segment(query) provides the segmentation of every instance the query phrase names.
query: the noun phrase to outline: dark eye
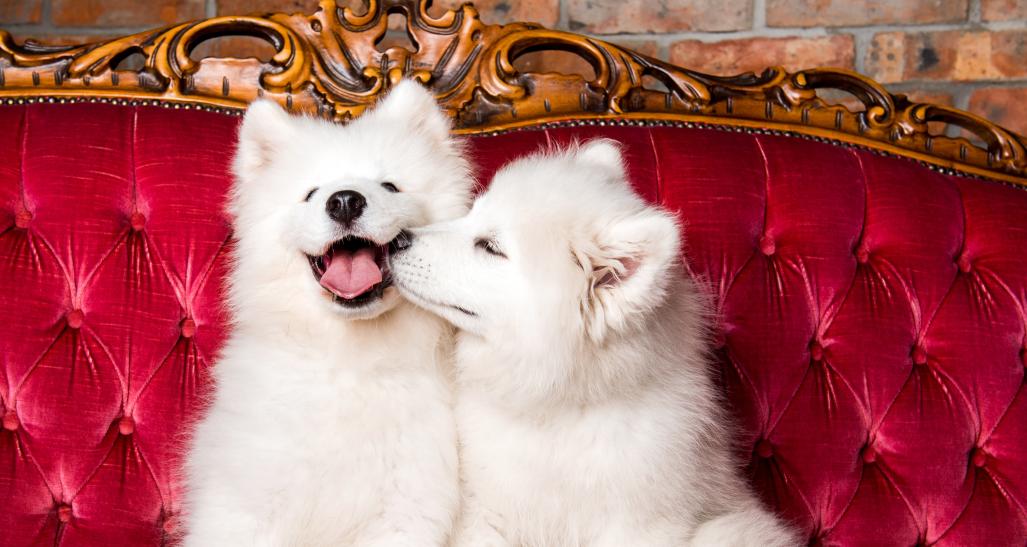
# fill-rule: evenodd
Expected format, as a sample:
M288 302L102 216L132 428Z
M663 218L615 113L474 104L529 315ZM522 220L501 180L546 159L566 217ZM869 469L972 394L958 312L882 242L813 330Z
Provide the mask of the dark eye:
M483 250L487 253L502 258L508 258L506 254L499 248L497 243L493 239L479 238L475 240L475 247Z
M316 187L313 187L315 188L310 189L308 193L306 195L303 201L308 202L317 191L320 188Z
M397 193L400 191L395 184L394 184L390 182L384 182L380 184L382 185L381 186L388 191L393 193Z

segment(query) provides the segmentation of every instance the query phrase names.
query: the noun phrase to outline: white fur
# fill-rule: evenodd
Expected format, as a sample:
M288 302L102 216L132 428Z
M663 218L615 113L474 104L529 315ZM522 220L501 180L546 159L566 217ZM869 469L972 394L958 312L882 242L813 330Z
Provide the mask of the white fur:
M704 334L705 302L679 264L680 230L672 214L646 204L629 189L618 146L610 141L593 141L582 146L519 160L502 169L467 217L416 231L411 248L393 257L393 270L402 294L460 326L457 345L458 419L463 487L463 512L452 544L461 547L514 546L578 547L675 546L687 545L782 547L799 544L797 536L760 505L738 474L711 379ZM488 246L507 257L488 253Z
M459 504L456 444L449 365L452 329L439 319L401 300L394 287L386 290L382 299L358 311L339 307L313 277L305 254L320 254L332 242L350 233L384 244L404 229L464 215L470 200L471 179L460 149L449 135L449 123L428 92L413 82L403 82L375 109L346 126L288 115L272 102L257 102L249 109L241 128L231 206L236 239L229 294L234 329L214 369L216 392L205 418L197 425L186 464L186 547L265 546L437 546L447 540ZM324 204L329 194L351 188L364 194L369 205L360 220L347 232L327 217ZM401 190L394 194L380 186L386 180ZM314 187L319 188L307 202L303 198Z

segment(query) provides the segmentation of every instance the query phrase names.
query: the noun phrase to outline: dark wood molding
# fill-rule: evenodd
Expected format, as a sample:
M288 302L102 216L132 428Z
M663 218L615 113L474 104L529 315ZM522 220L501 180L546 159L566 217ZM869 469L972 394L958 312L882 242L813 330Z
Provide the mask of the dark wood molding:
M580 119L596 123L696 123L789 133L836 141L912 158L939 168L1027 185L1027 139L978 116L951 107L911 101L903 95L893 95L869 78L843 69L818 68L791 73L779 67L733 77L712 76L666 63L597 39L525 23L487 25L470 4L433 16L427 11L431 0L367 0L362 12L338 6L333 0L323 0L317 13L219 17L186 23L93 44L59 47L15 43L10 34L0 30L0 100L108 100L158 102L183 106L240 109L261 95L275 100L292 110L343 121L357 115L403 77L414 78L431 87L462 133L490 132ZM276 51L270 60L223 58L194 59L191 52L206 39L240 35L266 40ZM593 67L595 77L549 72L521 72L513 65L518 56L537 51L562 51L581 57ZM402 14L413 50L397 46L380 48L388 30L388 14ZM862 106L854 111L826 101L820 92L831 88L854 95ZM135 53L143 56L145 65L137 70L119 70L119 62Z

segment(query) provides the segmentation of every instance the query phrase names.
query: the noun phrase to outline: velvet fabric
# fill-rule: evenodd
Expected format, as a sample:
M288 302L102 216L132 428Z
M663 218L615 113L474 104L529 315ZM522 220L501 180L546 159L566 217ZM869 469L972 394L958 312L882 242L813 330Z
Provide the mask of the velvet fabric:
M912 161L791 137L683 127L592 127L516 131L468 138L482 181L507 160L545 145L604 135L625 143L633 183L644 196L677 212L686 224L685 254L692 274L713 294L718 319L713 329L717 372L731 413L739 426L738 449L748 477L766 502L799 526L817 545L1024 545L1027 540L1027 398L1024 387L1027 307L1027 191L995 182L938 174ZM174 536L181 499L176 473L184 431L196 416L227 329L222 296L232 237L224 206L238 117L207 112L98 104L0 106L0 546L140 546L166 544Z

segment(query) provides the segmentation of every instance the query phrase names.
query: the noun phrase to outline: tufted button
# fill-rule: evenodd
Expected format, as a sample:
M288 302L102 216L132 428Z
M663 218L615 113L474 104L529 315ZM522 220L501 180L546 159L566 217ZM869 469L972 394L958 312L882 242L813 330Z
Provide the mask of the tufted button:
M141 213L137 211L131 214L130 219L130 224L133 230L138 232L142 230L145 226L146 222L146 217Z
M15 225L19 228L24 229L28 227L30 223L33 218L33 214L30 211L23 209L16 211L15 218Z
M776 244L773 238L768 235L765 235L760 238L759 242L759 246L760 250L764 255L769 256L775 254L776 250Z
M856 253L856 258L858 263L863 264L868 264L870 257L870 251L864 247L860 247Z
M2 419L2 425L3 429L10 431L14 431L18 429L20 425L20 422L16 414L13 410L8 410L4 415Z
M861 456L862 461L866 464L872 464L876 462L877 456L877 452L872 446L868 445L863 449Z
M84 318L83 312L79 309L74 309L68 313L66 318L68 327L74 329L78 329L82 326Z
M810 354L813 361L819 362L823 359L824 355L824 347L817 341L813 341L810 347Z
M927 365L928 360L928 356L926 350L918 345L913 348L912 353L912 357L913 363L919 366Z
M983 449L978 447L973 452L971 459L972 464L976 467L982 468L988 463L989 457L987 453Z
M66 523L70 521L72 517L72 509L69 505L65 504L60 504L57 509L57 515L59 522Z
M125 436L132 435L135 428L135 424L133 419L129 416L124 416L119 419L118 424L118 429L120 434Z
M711 343L714 349L719 350L725 348L727 344L727 333L723 330L719 329L712 335Z
M756 454L762 458L769 458L773 456L773 447L771 443L767 440L763 439L756 444L755 449Z
M196 324L194 320L190 318L187 318L182 321L181 326L181 333L183 337L187 338L191 338L195 335L196 329Z
M966 273L970 272L972 265L971 260L969 256L964 254L958 258L957 263L958 267L961 272Z
M162 525L162 528L165 534L174 535L177 528L178 523L176 518L172 515L168 515L165 519Z

